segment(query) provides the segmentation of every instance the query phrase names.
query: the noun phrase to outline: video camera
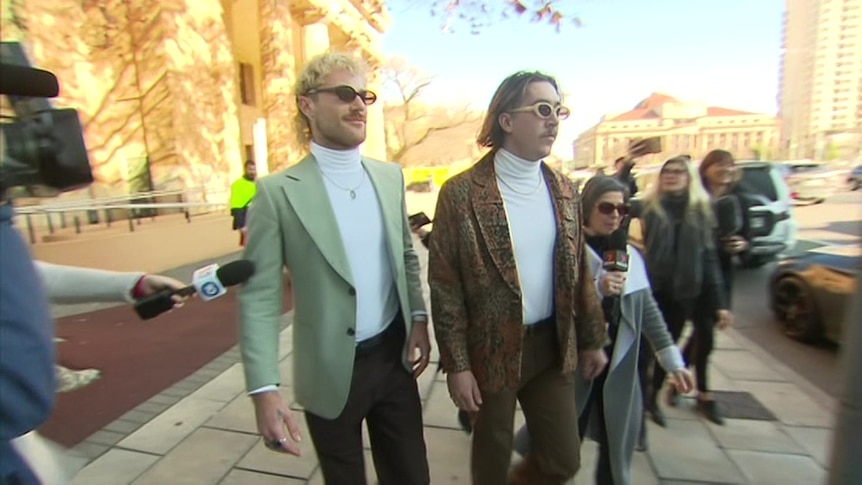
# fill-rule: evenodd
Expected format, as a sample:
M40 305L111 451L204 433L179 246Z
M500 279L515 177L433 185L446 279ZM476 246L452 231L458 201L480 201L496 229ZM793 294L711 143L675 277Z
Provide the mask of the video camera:
M50 197L60 193L85 187L94 181L78 112L73 109L54 109L48 99L58 96L59 88L56 76L50 72L32 67L19 42L0 42L0 95L4 95L9 102L3 104L0 144L2 155L0 162L0 196L3 200L8 196ZM14 116L8 116L9 107L14 112Z

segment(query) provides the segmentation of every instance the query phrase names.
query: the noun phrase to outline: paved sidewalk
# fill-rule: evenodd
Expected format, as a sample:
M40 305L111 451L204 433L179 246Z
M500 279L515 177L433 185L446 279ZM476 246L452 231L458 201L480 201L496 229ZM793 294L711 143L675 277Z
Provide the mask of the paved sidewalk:
M243 391L243 379L237 351L231 350L208 366L129 413L75 449L95 459L79 473L75 483L83 485L161 484L229 484L234 485L323 484L304 424L303 458L292 458L266 450L257 436L251 403ZM706 423L695 414L688 399L677 409L667 409L668 427L664 429L649 424L650 451L635 454L633 471L636 484L680 483L819 484L825 480L833 414L727 336L721 336L715 354L712 378L716 389L749 391L778 417L778 421L729 420L723 428ZM434 376L432 368L419 379L425 407L425 431L433 483L468 483L469 438L459 430L444 380ZM289 327L281 335L282 372L285 379L282 395L292 402L290 375L292 334ZM597 450L592 442L585 443L582 453L584 466L574 484L591 484ZM368 454L369 478L374 479Z
M245 393L239 351L234 348L186 379L150 399L89 438L73 450L92 461L76 476L76 485L173 484L228 484L232 485L323 484L308 434L302 418L304 457L294 458L268 451L257 436L252 405ZM649 422L649 452L635 454L633 466L634 484L722 483L768 485L825 483L835 404L819 396L784 367L754 352L745 338L731 331L718 334L711 372L712 386L717 390L748 392L776 416L776 421L728 420L725 426L710 425L693 412L693 399L684 399L678 408L666 408L668 428L660 428ZM425 434L433 484L468 484L469 437L459 430L443 376L435 376L435 363L420 377L419 385L424 405ZM291 381L292 328L282 330L280 342L284 398L293 403ZM593 484L596 448L589 440L582 448L583 467L574 484ZM373 483L373 468L367 451L368 483ZM519 413L516 426L524 422Z

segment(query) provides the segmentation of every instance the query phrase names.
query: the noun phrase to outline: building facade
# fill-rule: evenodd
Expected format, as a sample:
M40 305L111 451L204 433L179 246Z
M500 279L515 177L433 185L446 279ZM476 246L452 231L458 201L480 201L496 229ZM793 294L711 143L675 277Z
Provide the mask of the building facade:
M259 173L284 168L304 154L296 139L293 121L296 111L293 89L298 71L307 59L330 48L362 55L374 69L382 63L378 44L390 21L382 0L99 0L69 1L10 0L3 9L3 40L20 40L35 66L55 72L62 90L55 106L78 108L96 179L96 195L129 193L131 183L145 167L152 189L205 187L210 193L222 192L242 173L244 160L255 160ZM385 159L385 136L381 103L370 108L365 154ZM381 80L372 79L370 88L376 90Z
M644 163L657 162L678 154L688 154L697 159L714 149L725 149L732 152L738 159L769 158L774 157L779 143L779 122L775 116L748 112L694 103L686 103L664 94L654 93L639 103L630 111L605 115L598 124L580 134L574 143L574 158L576 167L611 166L616 158L625 155L629 142L634 139L661 136L663 153L644 157Z
M811 158L820 160L839 159L852 159L859 156L859 150L862 143L862 0L787 0L783 28L779 105L782 121L782 148L789 158Z

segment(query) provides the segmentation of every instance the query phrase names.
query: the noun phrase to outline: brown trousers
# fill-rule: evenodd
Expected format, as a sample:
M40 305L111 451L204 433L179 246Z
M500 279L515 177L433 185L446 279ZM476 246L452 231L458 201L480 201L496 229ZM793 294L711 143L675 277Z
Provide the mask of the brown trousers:
M573 373L562 373L555 325L550 318L528 329L523 342L521 366L521 378L518 389L482 394L483 403L475 419L472 447L471 466L474 485L500 485L508 483L514 434L514 419L516 403L520 402L532 439L532 451L526 458L525 469L528 476L521 474L526 483L537 485L565 483L575 475L580 465L580 445L577 410L575 400L575 382Z

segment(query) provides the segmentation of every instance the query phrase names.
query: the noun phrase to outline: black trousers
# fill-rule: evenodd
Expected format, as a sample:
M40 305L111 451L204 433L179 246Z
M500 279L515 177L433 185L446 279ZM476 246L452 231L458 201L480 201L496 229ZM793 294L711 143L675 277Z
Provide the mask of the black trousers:
M322 418L309 412L305 413L310 435L317 453L325 483L329 485L366 485L362 435L362 421L367 423L375 468L380 485L428 485L430 478L423 432L422 409L416 381L401 363L401 353L405 335L404 324L399 316L375 342L365 346L361 342L357 349L351 387L346 405L340 416L332 420Z
M686 364L694 365L698 392L708 392L707 368L710 355L714 347L714 335L716 319L714 307L708 304L705 298L699 298L695 301L678 301L662 293L656 293L654 296L661 312L668 326L669 331L674 342L678 342L684 327L686 319L691 318L693 325L693 332L684 350L683 355ZM655 399L663 384L667 374L656 361L653 367L653 379L651 392L652 400L651 404L655 404Z

